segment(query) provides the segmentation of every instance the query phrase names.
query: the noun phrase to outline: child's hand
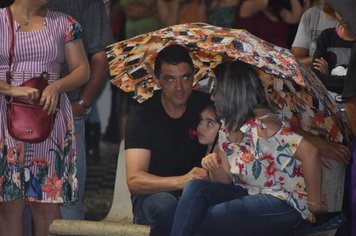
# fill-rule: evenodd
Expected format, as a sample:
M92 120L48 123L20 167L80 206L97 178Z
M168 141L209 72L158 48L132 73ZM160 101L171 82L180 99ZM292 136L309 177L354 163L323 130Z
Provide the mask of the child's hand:
M202 167L210 172L214 172L218 169L220 168L221 164L221 160L219 156L215 153L210 153L212 154L209 154L203 158L201 163Z
M313 61L313 65L314 69L318 70L320 73L325 74L329 74L328 62L325 59L321 57L322 58L316 58L314 62Z

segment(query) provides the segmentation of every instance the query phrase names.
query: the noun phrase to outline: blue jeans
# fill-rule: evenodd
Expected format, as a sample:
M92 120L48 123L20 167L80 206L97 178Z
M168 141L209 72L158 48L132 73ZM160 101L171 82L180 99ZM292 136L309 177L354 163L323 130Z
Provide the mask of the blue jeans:
M97 101L95 101L92 105L91 110L86 119L86 122L91 123L100 123L100 118L99 111L97 107Z
M166 192L161 192L148 195L136 195L132 196L133 211L134 217L133 221L137 224L141 224L150 225L150 236L165 236L169 235L171 228L175 211L178 204L178 199L176 193Z
M303 230L304 222L299 212L285 202L271 195L266 194L248 195L245 189L239 186L222 184L205 180L192 180L186 184L181 198L176 211L172 228L171 236L184 235L184 236L193 235L222 235L226 236L233 235L255 236L260 235L304 235Z
M85 121L84 117L74 117L74 124L76 137L77 159L77 170L78 186L79 190L78 195L79 199L75 203L68 205L61 205L60 208L61 214L63 219L67 219L84 220L85 216L84 210L84 206L83 202L85 189L86 173L86 163L85 140Z

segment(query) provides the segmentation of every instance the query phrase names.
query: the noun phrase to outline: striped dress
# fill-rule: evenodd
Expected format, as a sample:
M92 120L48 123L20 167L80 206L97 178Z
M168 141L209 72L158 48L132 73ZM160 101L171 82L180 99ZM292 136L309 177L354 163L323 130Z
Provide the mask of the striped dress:
M54 127L48 139L40 143L35 144L22 142L14 139L9 135L6 120L6 103L4 95L0 95L0 201L12 201L18 199L24 199L34 202L61 203L69 203L77 200L77 194L78 182L76 176L76 149L72 111L70 102L65 94L61 94L59 111L57 112ZM50 74L49 84L59 78L61 64L65 62L64 48L67 43L79 38L81 27L73 18L58 12L46 11L44 29L28 32L19 31L20 25L14 20L15 42L14 57L12 67L13 75L12 86L18 86L24 81L45 71ZM6 81L5 73L8 69L9 53L9 23L5 9L0 9L0 79Z

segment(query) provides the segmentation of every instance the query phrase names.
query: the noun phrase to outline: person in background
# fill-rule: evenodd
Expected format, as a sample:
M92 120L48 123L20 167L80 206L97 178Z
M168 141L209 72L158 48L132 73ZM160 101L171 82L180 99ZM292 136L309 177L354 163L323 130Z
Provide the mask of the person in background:
M206 8L202 0L188 0L190 1L182 0L157 0L157 4L159 19L165 27L180 24L198 22L206 22Z
M235 23L236 9L239 2L239 0L205 0L202 2L204 2L206 10L206 22L209 24L223 27L234 28Z
M77 154L81 150L77 150L73 115L71 105L66 93L79 87L89 80L89 66L81 39L81 27L74 18L63 13L51 11L46 8L47 1L41 0L16 0L8 7L13 17L14 41L14 54L11 69L12 80L10 85L5 82L6 73L10 70L9 65L9 54L11 31L11 26L6 9L0 9L0 33L1 37L0 52L0 100L1 122L0 143L0 235L24 236L24 230L23 223L25 206L28 204L33 217L34 227L34 234L40 236L49 234L49 226L54 219L61 218L59 206L63 204L70 204L78 201L78 183L76 162ZM40 102L49 113L54 113L59 105L54 126L49 138L40 143L27 143L16 140L9 135L6 119L6 103L5 96L15 97L30 100L40 98ZM50 74L49 84L44 90L41 97L37 89L26 87L17 87L24 81L34 76L39 76L43 71ZM67 63L69 70L65 76L60 76L61 65Z
M339 22L335 18L334 10L329 7L324 1L320 1L318 4L305 11L301 18L296 35L293 42L292 46L291 51L298 60L308 67L311 67L314 53L316 48L316 42L319 36L322 31L328 28L334 28L338 26Z
M316 147L301 136L293 132L287 119L282 114L274 112L269 105L262 82L251 65L238 61L220 63L215 69L215 74L217 79L216 92L211 96L216 103L218 114L223 120L222 128L219 132L219 152L208 154L201 162L203 168L208 171L210 180L191 180L185 186L176 210L171 235L227 235L303 235L303 219L314 221L314 213L326 211L326 207L322 198L321 185L321 164Z
M356 117L355 113L356 109L356 42L353 46L346 79L342 96L345 101L345 113L350 127L353 133L353 136L356 137ZM345 200L349 204L345 204L344 209L346 209L350 214L348 227L341 227L337 232L336 236L349 235L356 235L356 171L356 142L354 139L352 149L352 161L350 165L350 175L345 178L349 180L349 189L350 195L347 196ZM356 33L356 24L354 24L353 29Z
M130 38L152 31L160 29L162 25L161 21L159 20L156 0L119 0L119 6L115 9L119 9L123 14L124 20L125 18L123 29L124 27L124 32L119 39ZM116 117L117 126L118 132L118 137L116 141L118 145L125 136L125 130L128 114L137 104L136 100L133 99L133 94L124 92L121 90L114 87L115 91L112 98L113 104L112 108L117 113L112 115L113 119ZM119 12L113 12L113 14L117 14Z
M159 29L163 26L158 16L158 12L156 0L120 0L120 4L122 7L125 14L126 20L126 38L131 38L139 35L145 33Z
M346 60L341 66L348 69L344 70L343 68L338 69L338 73L334 68L334 75L328 76L323 74L323 82L328 90L337 89L333 91L339 93L342 98L341 103L339 103L339 107L345 107L345 112L349 125L355 137L355 132L356 128L354 111L355 105L355 77L356 29L356 2L352 0L326 0L327 3L335 10L338 21L339 20L343 30L336 30L337 34L337 38L334 38L335 43L342 39L348 43L344 49L339 50L337 46L328 48L327 51L334 52L337 56L337 61ZM336 236L350 235L354 235L356 231L355 222L355 197L355 161L355 142L353 142L353 149L352 151L353 161L347 166L346 171L344 192L343 211L347 217L346 223L341 226L336 232ZM329 72L333 68L333 64L327 64ZM333 42L333 38L330 38L325 42ZM325 62L320 61L325 67ZM335 30L330 32L335 34Z
M184 47L179 45L171 45L162 49L158 54L155 60L154 73L158 79L161 90L155 91L154 96L130 112L126 125L125 139L127 182L131 196L134 216L133 221L138 224L146 224L151 226L150 235L169 235L174 214L182 189L189 179L202 179L207 178L207 171L200 167L200 162L206 151L206 146L199 144L196 137L196 128L199 122L199 113L207 104L211 102L208 94L192 90L193 84L193 63L188 50Z
M280 0L240 0L236 9L235 28L240 29L244 29L258 37L269 42L281 47L289 48L287 43L288 35L288 25L298 23L302 14L302 4L297 0L282 1Z
M105 51L106 46L114 42L110 28L108 17L105 10L104 3L100 0L49 0L48 7L50 9L63 12L74 16L82 26L83 30L83 40L85 51L90 63L90 79L85 85L69 94L68 95L71 101L73 113L75 120L75 129L77 137L77 149L78 157L77 162L79 186L79 200L76 204L61 207L61 212L64 219L74 219L81 220L85 218L83 202L85 186L86 172L85 127L85 118L89 113L91 105L95 102L108 77L108 63ZM99 144L100 136L100 129L96 140ZM60 71L63 75L67 74L67 69Z
M351 54L351 49L356 40L356 32L352 32L350 28L339 12L335 11L335 15L340 24L337 28L330 28L323 31L318 38L315 52L314 53L312 65L312 69L324 85L336 102L341 102L341 95L343 91L348 65Z
M126 118L122 118L122 116L126 117L128 111L124 108L122 106L118 106L122 100L121 98L125 98L124 101L129 96L123 92L119 91L119 89L114 85L110 83L111 95L111 103L110 114L108 120L108 124L106 127L102 140L105 143L110 143L114 145L118 145L124 137L124 130ZM120 4L120 0L111 0L109 19L110 18L111 29L115 42L120 41L125 39L125 15L122 8Z

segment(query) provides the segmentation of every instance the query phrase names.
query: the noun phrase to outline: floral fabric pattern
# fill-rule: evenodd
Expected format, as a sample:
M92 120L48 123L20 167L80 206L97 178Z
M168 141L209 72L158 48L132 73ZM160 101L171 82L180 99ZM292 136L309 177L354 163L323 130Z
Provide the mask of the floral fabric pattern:
M73 17L69 16L68 17L68 29L64 37L65 39L65 43L81 38L81 35L82 29L80 25Z
M244 134L241 143L237 144L229 141L229 132L225 129L221 129L219 136L220 148L226 152L231 168L234 184L239 185L247 189L250 195L259 194L270 194L282 200L284 200L302 214L303 218L310 218L311 214L307 208L306 202L307 197L303 173L301 169L301 162L295 158L293 156L297 149L302 137L292 131L287 120L283 115L278 114L269 114L257 119L252 119L245 123L240 129ZM281 121L282 126L274 135L266 138L259 137L257 131L258 126L263 127L267 124L262 123L260 119L273 116Z

